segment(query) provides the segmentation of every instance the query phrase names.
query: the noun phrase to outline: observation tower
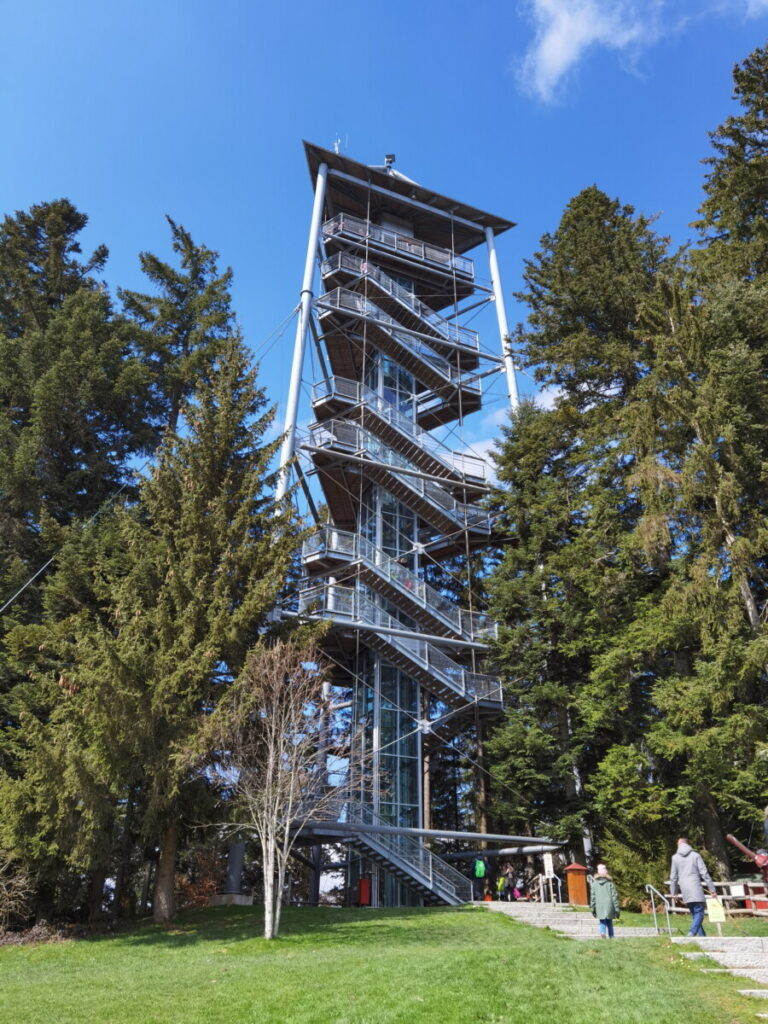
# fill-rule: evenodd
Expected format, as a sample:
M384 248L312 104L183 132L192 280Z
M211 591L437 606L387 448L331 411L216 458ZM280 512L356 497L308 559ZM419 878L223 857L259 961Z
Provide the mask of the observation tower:
M302 553L298 613L329 622L323 649L334 668L333 685L345 688L370 771L333 820L317 825L316 841L346 844L348 882L353 891L369 892L373 906L430 903L459 904L471 898L466 876L424 848L425 837L452 833L431 829L430 772L437 751L471 723L481 746L484 723L502 713L501 682L486 665L487 645L497 626L477 603L470 567L495 541L493 520L484 504L491 473L485 460L464 446L450 446L450 433L481 407L484 383L502 376L509 404L517 405L517 391L494 238L513 226L512 222L429 190L395 170L393 155L380 166L366 166L339 153L304 143L314 196L286 413L279 496L286 494L293 474L317 524ZM483 349L477 332L462 324L469 312L493 302L500 336L494 352ZM298 410L308 348L313 365L310 408ZM476 282L473 249L488 260L489 286Z

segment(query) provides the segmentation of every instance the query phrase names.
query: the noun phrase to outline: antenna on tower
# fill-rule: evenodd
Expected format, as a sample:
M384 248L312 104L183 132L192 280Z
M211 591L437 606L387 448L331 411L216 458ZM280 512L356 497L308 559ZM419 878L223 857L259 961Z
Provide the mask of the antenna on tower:
M334 153L339 156L341 144L341 139L338 134L334 140L333 145Z

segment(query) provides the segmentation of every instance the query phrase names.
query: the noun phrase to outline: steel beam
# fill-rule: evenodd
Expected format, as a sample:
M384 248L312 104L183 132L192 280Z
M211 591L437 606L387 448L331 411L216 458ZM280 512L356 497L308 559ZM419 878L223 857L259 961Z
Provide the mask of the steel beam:
M289 467L294 455L297 418L306 339L311 315L313 295L312 289L327 181L328 167L323 162L318 169L315 193L300 300L299 315L294 345L293 361L287 402L283 442L280 457L280 468L276 491L276 501L282 500L287 493Z
M507 380L508 395L512 409L517 409L519 400L515 369L511 349L511 342L495 245L495 237L492 227L486 227L485 234L489 257L489 262L499 328L503 359Z

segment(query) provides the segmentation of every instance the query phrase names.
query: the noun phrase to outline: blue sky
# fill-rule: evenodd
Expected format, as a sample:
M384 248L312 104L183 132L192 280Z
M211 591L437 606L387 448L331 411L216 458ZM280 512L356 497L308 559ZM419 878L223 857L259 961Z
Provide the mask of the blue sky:
M429 187L517 221L519 226L499 240L499 258L511 322L525 315L510 294L519 287L522 264L545 231L554 230L567 200L592 182L647 214L659 214L658 229L683 244L699 204L709 132L733 110L731 68L767 38L768 0L478 0L471 4L432 0L390 0L385 4L297 1L267 4L240 0L28 1L23 4L5 1L0 42L0 106L5 150L0 165L2 213L65 195L91 217L85 240L91 247L103 241L112 251L106 274L109 286L142 287L136 254L145 248L168 258L167 212L235 269L234 301L248 341L256 349L290 313L298 299L312 196L301 144L303 137L330 148L338 136L343 151L362 162L379 163L388 151L397 154L397 169ZM293 330L288 331L262 360L262 378L274 400L284 402ZM465 436L481 445L504 402L500 383L487 410ZM494 317L483 314L477 321L490 348L498 344Z

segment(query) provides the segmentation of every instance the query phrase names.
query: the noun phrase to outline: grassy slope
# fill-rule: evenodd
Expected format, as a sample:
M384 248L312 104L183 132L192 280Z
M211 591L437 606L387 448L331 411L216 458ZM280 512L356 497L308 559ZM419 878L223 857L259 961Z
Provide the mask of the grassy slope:
M0 1021L4 1024L201 1024L387 1024L391 1022L450 1024L614 1024L676 1024L689 1019L701 1024L752 1021L757 1007L735 993L745 982L721 975L704 975L664 939L580 943L516 923L484 909L372 911L302 909L286 911L283 937L269 944L259 937L259 915L248 907L186 913L173 928L144 927L121 936L43 946L0 948Z

